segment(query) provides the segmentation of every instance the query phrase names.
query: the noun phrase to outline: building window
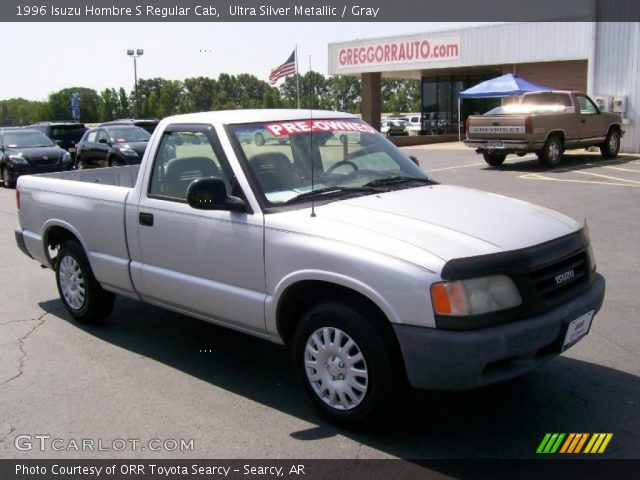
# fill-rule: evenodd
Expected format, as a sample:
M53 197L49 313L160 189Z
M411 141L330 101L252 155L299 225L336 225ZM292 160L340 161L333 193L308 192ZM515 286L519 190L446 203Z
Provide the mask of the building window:
M471 87L485 80L496 77L495 73L484 75L468 75L432 77L423 78L423 101L422 106L423 120L423 133L431 135L457 133L458 129L458 122L462 122L462 131L464 131L464 123L469 115L482 114L501 104L501 100L492 98L478 99L466 99L462 101L460 119L458 117L458 93Z

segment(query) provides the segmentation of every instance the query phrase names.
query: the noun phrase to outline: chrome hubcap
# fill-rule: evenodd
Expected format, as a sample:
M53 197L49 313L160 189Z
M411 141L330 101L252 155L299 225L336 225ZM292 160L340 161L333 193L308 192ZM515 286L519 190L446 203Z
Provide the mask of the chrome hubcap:
M306 343L304 358L306 375L314 391L323 402L332 407L341 410L349 410L354 408L362 402L366 394L368 386L368 372L366 363L361 350L354 340L346 333L338 328L330 327L323 327L311 334Z
M614 134L610 136L609 145L609 147L610 151L614 152L617 150L618 144L618 139L617 135Z
M76 260L70 256L66 256L61 259L59 269L59 280L62 293L68 305L75 310L79 309L83 306L86 297L85 282L82 271Z
M560 152L560 148L558 144L554 142L553 142L549 144L548 151L550 159L555 161L559 158Z

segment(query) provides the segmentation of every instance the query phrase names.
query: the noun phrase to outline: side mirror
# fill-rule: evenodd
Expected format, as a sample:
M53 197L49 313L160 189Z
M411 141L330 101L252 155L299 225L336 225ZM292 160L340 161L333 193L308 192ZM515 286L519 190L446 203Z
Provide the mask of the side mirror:
M98 143L107 144L108 144L108 140L104 138L102 138L98 140Z
M227 195L226 186L223 180L216 177L209 177L205 178L200 178L195 180L188 186L186 199L189 205L193 208L201 210L224 210L240 212L246 212L246 206L244 200L237 197Z
M417 157L410 155L409 157L414 164L418 166L420 166Z
M63 148L63 144L64 144L62 140L56 140L55 143L58 147Z

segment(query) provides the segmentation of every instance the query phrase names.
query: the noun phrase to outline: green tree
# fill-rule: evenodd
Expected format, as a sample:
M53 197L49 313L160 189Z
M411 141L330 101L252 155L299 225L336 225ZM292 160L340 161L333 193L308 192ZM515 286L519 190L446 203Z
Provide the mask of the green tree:
M51 114L49 120L72 120L71 99L72 93L77 92L79 95L80 121L87 123L98 122L99 118L98 107L100 103L100 98L97 92L93 89L82 87L73 87L63 89L57 92L50 94L48 101Z
M118 94L114 88L107 88L100 93L100 101L98 107L99 120L103 122L118 118L119 102Z
M131 110L129 99L124 88L120 87L118 91L118 105L116 118L126 118L130 116L130 108Z
M326 101L326 97L329 91L329 86L326 78L320 73L314 71L310 71L300 76L299 84L300 88L300 104L301 108L318 108ZM297 102L297 82L295 74L286 78L280 88L281 96L284 100L285 105L295 109Z
M189 99L189 103L191 107L191 111L198 112L207 111L211 109L213 104L213 99L218 87L215 79L204 77L199 77L195 78L188 78L184 80L185 96Z
M332 76L327 80L329 92L326 98L325 108L353 113L359 113L361 110L361 105L362 101L361 96L361 78L353 76Z

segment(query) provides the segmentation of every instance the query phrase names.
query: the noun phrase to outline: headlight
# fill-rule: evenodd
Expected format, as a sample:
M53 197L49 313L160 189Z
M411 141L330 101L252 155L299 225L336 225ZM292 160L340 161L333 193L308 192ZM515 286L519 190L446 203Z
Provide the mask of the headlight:
M70 153L66 152L65 152L62 157L61 159L62 163L68 163L72 161Z
M11 160L14 164L19 165L24 165L28 164L28 161L21 155L23 154L18 154L16 155L9 155L9 160Z
M516 286L509 277L502 275L491 276L457 281L435 283L431 287L431 297L434 310L437 315L458 316L477 315L512 308L522 304L522 298Z
M119 147L118 150L123 154L127 156L137 157L138 155L136 151L130 148L126 147Z

